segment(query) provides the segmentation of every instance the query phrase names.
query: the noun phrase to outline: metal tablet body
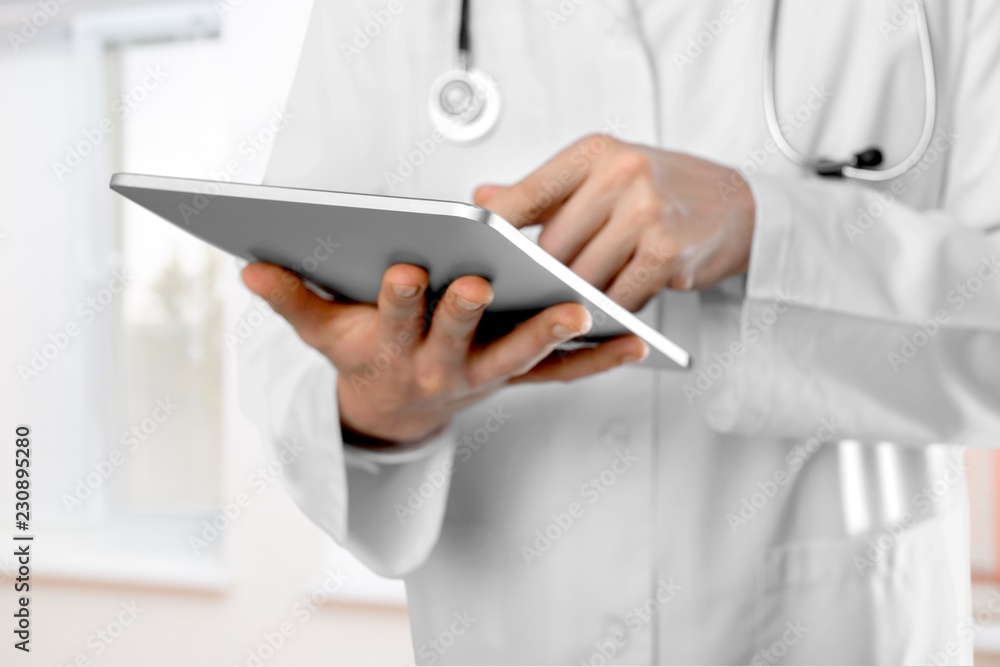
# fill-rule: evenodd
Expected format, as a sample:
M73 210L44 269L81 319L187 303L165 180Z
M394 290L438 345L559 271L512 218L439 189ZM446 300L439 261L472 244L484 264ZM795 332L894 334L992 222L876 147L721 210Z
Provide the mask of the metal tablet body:
M649 343L650 355L644 363L663 368L688 368L690 354L568 269L495 213L478 206L455 202L220 182L122 173L113 176L110 188L193 235L229 253L250 261L269 261L292 270L340 299L361 302L375 302L384 270L394 263L407 262L429 270L431 300L457 277L472 273L491 281L496 297L484 315L481 338L496 337L545 307L571 300L585 305L593 316L594 327L585 340L598 341L631 331Z

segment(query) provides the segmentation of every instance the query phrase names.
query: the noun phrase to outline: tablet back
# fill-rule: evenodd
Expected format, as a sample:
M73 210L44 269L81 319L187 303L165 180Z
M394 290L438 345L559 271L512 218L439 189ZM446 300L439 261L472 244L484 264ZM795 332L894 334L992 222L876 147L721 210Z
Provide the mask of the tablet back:
M432 299L454 279L470 273L490 279L496 297L487 310L479 335L488 338L502 334L531 314L556 303L575 300L589 308L595 323L587 340L598 340L632 331L650 343L649 364L661 367L688 367L689 354L558 262L499 216L483 208L464 203L116 173L111 182L112 189L208 243L248 261L264 260L286 267L342 299L364 302L375 302L384 269L395 263L408 262L428 269Z

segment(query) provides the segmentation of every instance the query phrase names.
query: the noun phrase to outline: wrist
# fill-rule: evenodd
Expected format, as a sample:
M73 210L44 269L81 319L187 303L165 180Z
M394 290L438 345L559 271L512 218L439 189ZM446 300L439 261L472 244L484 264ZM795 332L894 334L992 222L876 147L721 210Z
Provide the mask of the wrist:
M371 413L370 405L375 404L383 406L388 402L375 397L361 395L357 388L352 388L338 373L336 395L337 405L343 442L360 447L379 448L394 447L418 442L438 431L447 423L446 419L434 420L432 415L427 414L409 419L401 419L385 412Z
M739 252L735 266L730 275L746 274L749 267L753 243L757 212L757 206L755 196L749 182L744 178L740 172L736 171L734 173L740 184L735 193L732 212L736 220L736 236L739 240Z

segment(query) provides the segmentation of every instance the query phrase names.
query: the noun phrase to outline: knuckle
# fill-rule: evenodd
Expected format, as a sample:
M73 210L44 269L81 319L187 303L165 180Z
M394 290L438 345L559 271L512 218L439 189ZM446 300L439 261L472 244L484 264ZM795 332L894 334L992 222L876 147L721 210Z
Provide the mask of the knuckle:
M632 221L632 225L642 226L645 227L658 224L664 214L664 204L658 200L652 199L647 199L637 203L630 216Z
M414 375L413 380L415 385L420 393L425 396L434 396L447 394L453 383L450 374L442 367L435 365L424 368Z
M614 161L613 170L616 178L629 182L642 178L651 176L653 167L650 157L638 150L632 149L633 150L622 151L617 154Z
M681 251L676 242L667 237L641 245L642 249L638 254L643 266L653 269L657 269L675 264L681 255Z
M642 188L642 192L631 202L630 216L634 222L645 224L654 224L659 228L661 222L669 218L676 213L676 208L670 199L661 195L655 188Z
M664 259L673 257L672 253L672 249L668 249L666 254L657 252L657 249L651 248L640 248L636 250L635 259L635 265L633 273L648 277L648 275L654 268L655 263Z
M439 335L434 336L432 342L438 355L443 355L448 358L457 359L464 356L469 344L471 334L466 335L462 332L453 330L442 330Z
M598 154L606 150L610 147L617 145L617 140L606 134L598 132L594 132L584 136L579 142L580 148L591 153Z

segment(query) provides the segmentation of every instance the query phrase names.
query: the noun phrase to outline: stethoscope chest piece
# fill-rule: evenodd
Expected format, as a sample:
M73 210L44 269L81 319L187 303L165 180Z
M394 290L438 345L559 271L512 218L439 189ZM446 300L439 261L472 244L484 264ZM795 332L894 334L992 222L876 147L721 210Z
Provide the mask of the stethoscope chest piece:
M433 125L447 140L457 143L472 143L485 137L495 128L499 120L501 108L501 99L496 82L482 70L474 69L455 69L444 72L434 81L429 94L429 114Z

